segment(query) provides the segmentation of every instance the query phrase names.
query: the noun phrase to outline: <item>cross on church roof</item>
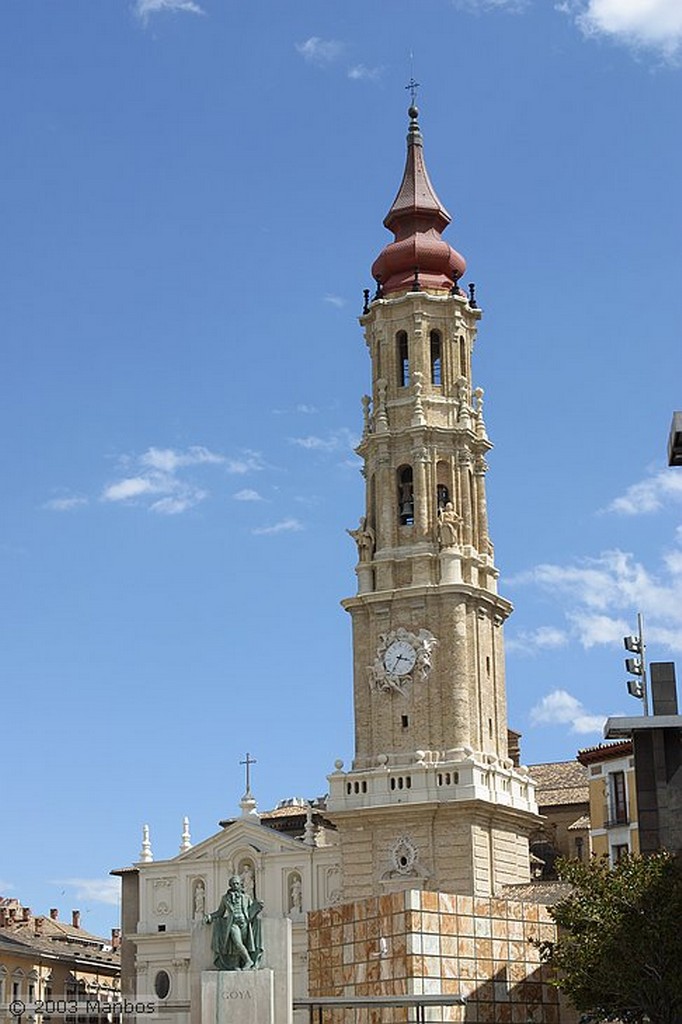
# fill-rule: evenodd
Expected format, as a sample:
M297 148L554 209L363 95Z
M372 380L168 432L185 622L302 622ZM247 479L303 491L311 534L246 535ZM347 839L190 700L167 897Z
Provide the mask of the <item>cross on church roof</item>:
M250 784L250 766L257 763L257 760L252 758L249 752L247 752L245 760L239 762L240 764L245 766L246 784L245 792L249 795L251 791Z
M416 98L417 90L419 86L419 83L415 81L414 76L412 75L408 84L404 87L410 91L411 99L411 105L414 106Z

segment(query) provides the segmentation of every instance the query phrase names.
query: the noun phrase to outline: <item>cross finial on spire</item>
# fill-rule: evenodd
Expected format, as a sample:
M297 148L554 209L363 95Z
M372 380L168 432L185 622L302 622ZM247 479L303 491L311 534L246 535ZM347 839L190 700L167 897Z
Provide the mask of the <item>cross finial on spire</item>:
M246 794L250 794L251 790L250 783L250 766L257 763L256 759L252 759L250 753L247 751L245 760L238 762L245 767L246 784L245 791Z
M419 83L415 81L414 76L415 75L411 75L410 81L405 87L405 89L410 91L411 101L411 106L415 105L417 90L419 87Z

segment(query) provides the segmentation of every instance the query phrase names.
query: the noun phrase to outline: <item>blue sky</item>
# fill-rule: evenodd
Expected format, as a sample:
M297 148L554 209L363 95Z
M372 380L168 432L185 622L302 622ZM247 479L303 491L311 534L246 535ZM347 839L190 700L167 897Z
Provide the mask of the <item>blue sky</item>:
M412 51L428 166L439 195L454 217L446 237L465 256L484 311L474 368L493 441L488 498L502 591L517 607L507 629L510 724L521 731L526 762L562 759L599 740L604 715L640 711L625 691L621 639L643 611L651 658L674 661L682 647L682 472L665 467L670 414L682 406L681 159L682 12L676 0L586 0L580 3L424 0L237 2L230 0L4 0L0 20L3 125L1 266L3 516L0 536L1 666L6 747L2 808L14 832L0 863L0 890L41 911L81 907L85 927L102 932L117 923L116 895L106 873L137 858L146 821L157 858L177 853L185 813L198 841L238 807L245 751L257 756L253 785L261 808L291 795L319 795L335 759L352 755L350 627L338 600L354 593L354 547L345 532L362 512L362 483L353 449L370 370L357 318L372 261L389 238L381 223L401 179Z

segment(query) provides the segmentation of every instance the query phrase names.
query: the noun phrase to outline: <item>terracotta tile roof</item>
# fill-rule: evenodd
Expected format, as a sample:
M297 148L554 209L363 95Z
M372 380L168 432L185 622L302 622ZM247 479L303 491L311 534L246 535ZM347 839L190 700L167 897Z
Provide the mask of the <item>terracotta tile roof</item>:
M572 888L568 883L557 881L541 881L525 884L504 886L501 895L506 898L516 900L539 903L548 906L554 905L569 895Z
M579 831L590 831L591 823L589 814L583 814L574 822L568 826L568 830Z
M272 810L261 813L261 820L268 820L274 818L297 816L305 817L307 812L307 807L299 805L289 805L285 806L277 806Z
M539 807L587 803L589 798L588 793L588 779L585 767L576 760L570 761L543 763L528 766L530 775L536 781L536 797Z
M581 764L586 765L600 762L619 757L627 756L632 753L632 739L628 739L610 743L602 743L595 746L579 750L578 755L578 759Z
M69 941L45 934L35 935L32 924L25 927L11 926L0 930L0 948L19 950L23 949L29 952L46 954L61 960L95 963L108 966L117 971L120 966L120 955L116 950L102 948L106 940L98 939L98 946L87 942Z

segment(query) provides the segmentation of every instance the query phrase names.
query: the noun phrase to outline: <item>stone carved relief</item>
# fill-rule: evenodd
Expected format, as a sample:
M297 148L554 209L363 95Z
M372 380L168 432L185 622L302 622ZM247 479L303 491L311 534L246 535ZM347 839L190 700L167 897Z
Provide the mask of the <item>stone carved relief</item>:
M339 904L342 898L341 879L341 874L339 866L333 866L327 869L325 883L327 902L327 906L333 906Z
M382 879L419 877L423 878L428 876L428 872L420 865L418 858L418 848L410 836L404 834L397 837L388 849L388 870L382 875Z
M406 875L412 874L414 870L414 866L417 860L417 849L414 843L410 837L403 835L398 838L393 844L389 852L389 861L393 870L399 874Z
M160 916L164 916L170 914L172 910L172 879L168 878L161 878L153 880L153 903L154 913Z
M439 641L429 630L421 629L417 634L400 627L379 636L379 643L373 664L367 668L371 688L380 691L405 694L407 686L416 679L424 681L428 679L432 666L432 654Z

